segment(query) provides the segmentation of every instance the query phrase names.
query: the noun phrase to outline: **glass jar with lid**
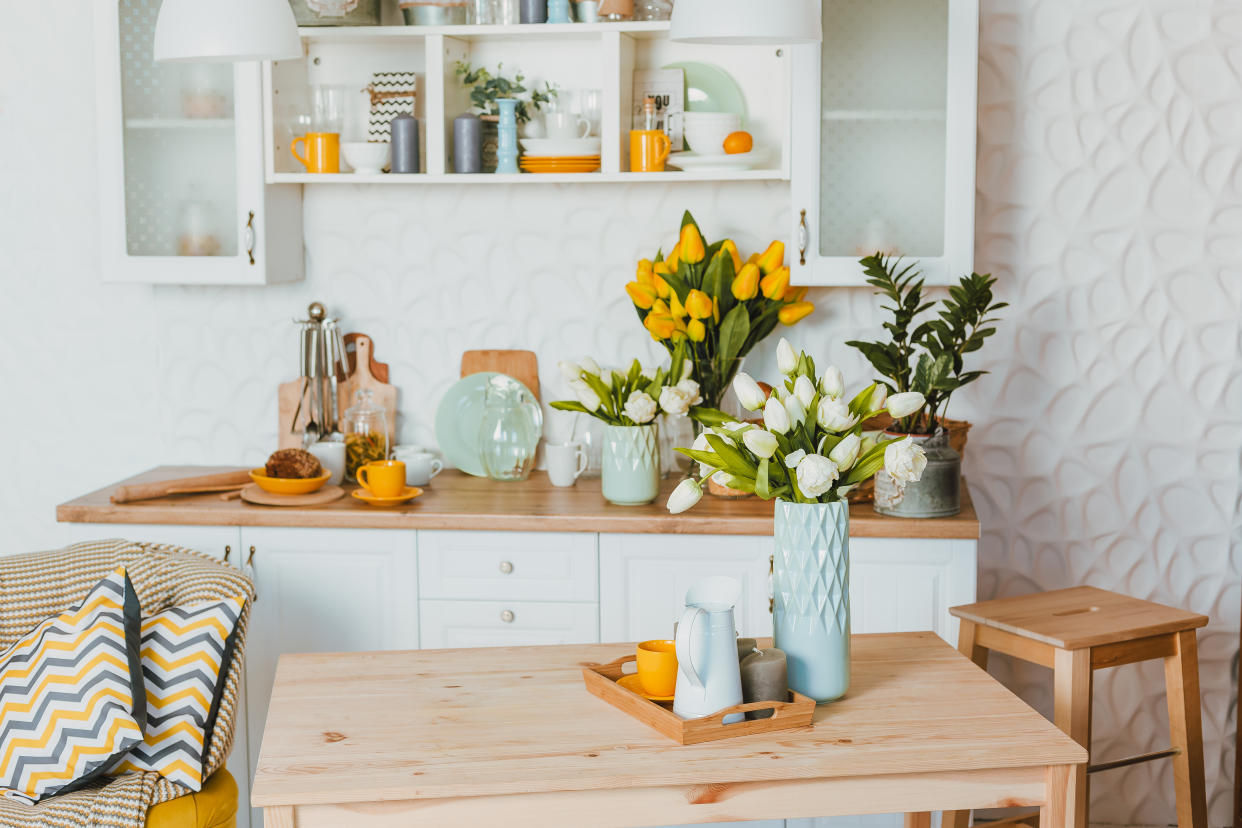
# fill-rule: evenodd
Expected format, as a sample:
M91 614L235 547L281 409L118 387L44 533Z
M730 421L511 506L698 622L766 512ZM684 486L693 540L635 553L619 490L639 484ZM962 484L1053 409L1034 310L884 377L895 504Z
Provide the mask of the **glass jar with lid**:
M346 478L351 481L356 481L356 470L370 462L388 460L389 448L388 419L386 409L375 402L371 390L364 389L356 392L354 404L345 411L343 427L346 451Z
M529 390L520 382L499 373L488 381L485 397L485 407L479 433L479 455L487 475L494 480L514 481L527 479L534 465L539 441L542 435L542 409Z

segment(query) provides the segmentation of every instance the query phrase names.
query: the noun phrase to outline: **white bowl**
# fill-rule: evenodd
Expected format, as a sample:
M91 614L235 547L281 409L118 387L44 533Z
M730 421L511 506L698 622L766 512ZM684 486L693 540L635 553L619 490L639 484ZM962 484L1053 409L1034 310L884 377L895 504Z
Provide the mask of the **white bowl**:
M341 144L342 156L356 174L380 174L390 158L390 143L362 142L347 142Z
M686 112L683 116L685 138L691 150L701 155L725 155L724 141L731 133L741 130L741 117L733 113L718 113Z
M577 139L533 138L523 138L518 141L527 157L550 157L559 156L563 157L586 156L600 155L602 139L597 136Z

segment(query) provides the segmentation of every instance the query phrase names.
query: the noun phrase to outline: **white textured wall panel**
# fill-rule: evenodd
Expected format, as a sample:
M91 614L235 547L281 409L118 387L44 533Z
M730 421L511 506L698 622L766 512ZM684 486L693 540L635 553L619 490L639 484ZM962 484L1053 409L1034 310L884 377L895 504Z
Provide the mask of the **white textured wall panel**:
M1001 277L1000 293L1015 306L981 362L994 373L961 395L953 413L973 420L967 467L984 527L980 594L987 597L1088 583L1194 609L1213 618L1199 638L1212 825L1229 823L1242 530L1239 456L1242 449L1242 163L1242 4L1170 0L984 0L980 72L977 265ZM789 204L777 184L308 189L308 279L299 285L258 289L159 289L99 284L92 111L92 42L87 1L15 5L0 30L0 289L3 298L0 510L7 552L55 545L54 503L159 462L258 462L274 443L274 385L293 376L296 345L290 319L316 298L344 314L348 328L371 332L402 393L402 439L430 442L433 411L465 348L523 346L538 351L547 397L560 389L555 360L590 352L606 360L655 353L621 292L636 257L671 235L683 207L694 209L711 236L732 234L750 249L787 229ZM1096 675L1096 751L1106 759L1167 744L1162 673L1156 664ZM1174 820L1168 763L1118 771L1094 779L1094 821L1154 824ZM797 338L840 363L855 383L867 378L863 365L839 343L877 327L876 302L865 290L813 291L821 310ZM997 659L994 672L1042 710L1050 711L1050 674ZM756 373L772 370L770 346L747 364Z

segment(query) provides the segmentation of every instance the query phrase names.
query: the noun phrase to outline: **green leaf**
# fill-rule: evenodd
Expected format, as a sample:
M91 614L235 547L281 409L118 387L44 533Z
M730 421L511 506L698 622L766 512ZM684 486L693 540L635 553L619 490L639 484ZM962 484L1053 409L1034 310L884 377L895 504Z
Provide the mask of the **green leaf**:
M766 500L771 499L770 483L769 478L769 459L765 458L760 461L755 481L754 492L761 498Z
M563 411L577 412L579 413L592 414L582 403L575 401L554 401L550 403L552 408Z
M689 411L689 416L698 423L710 428L719 426L725 423L735 421L736 417L727 414L717 409L703 406L692 406Z
M750 318L746 306L739 304L732 309L723 319L719 330L718 353L718 368L721 374L726 373L736 358L741 354L750 334Z
M756 464L751 458L736 447L731 445L718 435L707 432L706 437L708 443L725 464L725 469L732 474L753 477L756 472Z

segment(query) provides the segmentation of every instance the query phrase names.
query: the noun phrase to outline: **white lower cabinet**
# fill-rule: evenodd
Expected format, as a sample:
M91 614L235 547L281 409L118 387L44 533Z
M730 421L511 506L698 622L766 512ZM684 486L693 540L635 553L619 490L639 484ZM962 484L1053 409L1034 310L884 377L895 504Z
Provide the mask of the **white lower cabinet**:
M256 767L277 661L285 653L350 651L418 648L416 533L409 531L331 529L243 528L240 546L253 576L257 593L247 648L248 709L250 730L250 772ZM262 825L261 812L253 808L251 816L253 827Z
M599 641L598 605L594 603L567 603L504 601L454 601L424 600L419 606L421 647L425 649L594 643Z

